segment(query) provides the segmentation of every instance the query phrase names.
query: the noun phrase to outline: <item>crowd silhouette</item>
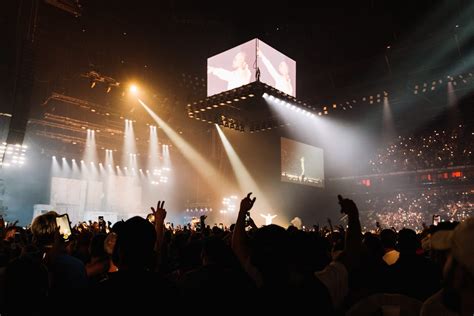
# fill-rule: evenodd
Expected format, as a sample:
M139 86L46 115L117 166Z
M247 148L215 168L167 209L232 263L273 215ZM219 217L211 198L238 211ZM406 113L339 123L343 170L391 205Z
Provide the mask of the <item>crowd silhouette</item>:
M410 229L383 229L374 233L362 231L358 208L352 200L338 197L341 210L347 217L347 225L320 229L302 230L292 225L286 228L273 224L257 227L252 218L252 208L256 200L249 193L241 202L235 224L226 229L207 226L203 215L196 229L165 225L166 212L163 200L151 209L151 216L147 219L137 216L114 224L82 223L72 228L73 234L66 240L60 235L55 219L59 215L52 211L36 217L27 229L0 221L2 237L0 252L1 258L0 282L1 314L8 315L94 314L133 312L138 315L153 311L186 312L185 305L205 313L221 313L228 310L239 312L277 312L289 307L294 312L309 312L319 315L381 315L388 312L405 315L471 315L474 311L474 248L469 243L474 237L474 218L469 218L460 223L446 222L426 228L420 234Z

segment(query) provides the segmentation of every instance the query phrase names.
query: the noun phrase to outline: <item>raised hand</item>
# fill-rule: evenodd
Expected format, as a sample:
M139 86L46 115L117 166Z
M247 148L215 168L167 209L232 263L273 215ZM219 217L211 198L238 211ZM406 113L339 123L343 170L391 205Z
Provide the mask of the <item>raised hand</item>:
M339 232L344 233L345 231L345 229L343 225L342 224L335 226L337 227Z
M151 207L152 213L154 215L155 219L155 223L158 222L164 223L163 222L166 217L167 212L166 211L164 208L164 205L165 201L158 201L156 209L153 207Z
M341 213L347 214L348 222L348 226L345 235L345 246L343 251L344 255L340 257L341 262L345 265L348 270L352 270L352 269L360 264L360 260L362 251L362 244L361 235L362 237L361 227L358 214L358 209L356 205L352 200L344 198L340 195L338 195L339 203L341 207Z
M240 209L241 212L248 212L253 206L256 200L256 198L255 196L252 200L250 197L252 193L251 191L245 198L241 200Z
M338 195L339 203L341 206L341 213L347 214L349 216L358 216L358 209L354 201L346 198L344 198L340 195Z
M329 225L330 231L333 232L333 227L332 222L330 218L327 218L327 221Z
M18 224L19 221L17 220L13 222L9 222L7 225L7 228L14 227Z
M249 226L253 228L257 228L257 227L254 221L251 217L252 216L248 216L247 219L247 226Z
M158 254L161 251L164 238L164 230L165 232L164 220L166 217L166 210L164 209L164 205L165 201L158 201L157 204L156 209L152 207L151 208L152 213L155 219L155 223L154 224L156 233L156 237L155 250ZM158 255L157 260L159 260L159 256Z

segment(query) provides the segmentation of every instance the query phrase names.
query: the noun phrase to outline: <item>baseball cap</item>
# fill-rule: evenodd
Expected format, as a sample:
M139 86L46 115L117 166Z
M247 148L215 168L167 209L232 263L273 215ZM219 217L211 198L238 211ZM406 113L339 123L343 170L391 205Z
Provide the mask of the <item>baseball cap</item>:
M446 250L450 249L454 258L462 265L474 276L474 247L472 247L472 242L474 239L474 218L470 218L457 225L455 229L450 231L445 230L434 233L431 238L431 248L437 250Z

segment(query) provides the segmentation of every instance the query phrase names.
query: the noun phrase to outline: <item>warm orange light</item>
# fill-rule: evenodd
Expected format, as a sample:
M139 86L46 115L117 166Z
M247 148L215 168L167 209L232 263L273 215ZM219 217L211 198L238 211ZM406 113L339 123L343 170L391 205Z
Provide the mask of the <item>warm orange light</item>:
M137 94L138 90L138 87L136 85L132 84L131 86L130 84L129 91L133 94Z

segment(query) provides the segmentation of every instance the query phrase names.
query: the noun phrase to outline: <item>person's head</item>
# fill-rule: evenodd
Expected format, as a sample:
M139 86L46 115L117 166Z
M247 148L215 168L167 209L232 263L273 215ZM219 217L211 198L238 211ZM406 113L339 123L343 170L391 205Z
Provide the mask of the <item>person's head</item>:
M246 53L244 52L238 52L234 57L232 64L233 68L237 69L239 68L243 68L247 65L246 60Z
M89 252L90 252L90 256L94 258L102 258L107 257L107 254L105 250L105 242L107 235L102 233L101 233L94 235L91 240Z
M381 258L384 254L384 248L379 238L376 236L370 233L365 233L363 243L369 252L370 255L375 258Z
M327 245L324 239L309 233L304 232L300 230L296 230L289 234L290 242L290 264L292 271L304 275L312 275L316 271L322 270L330 261Z
M156 237L155 229L151 223L142 217L135 216L123 223L117 230L117 238L114 250L116 254L114 259L119 262L114 262L121 270L126 269L140 270L148 268L152 264L152 260L154 252L154 248Z
M289 73L289 69L288 65L285 61L281 61L278 67L278 69L280 73L280 74L284 75L288 75Z
M221 265L228 266L232 263L233 255L231 249L225 244L223 240L215 236L213 236L203 240L202 247L201 258L202 256L203 265L213 264L217 264Z
M219 236L221 235L223 231L217 226L214 226L212 229L213 236L214 235Z
M381 231L380 235L380 239L383 246L386 250L395 249L396 244L397 240L397 233L394 231L390 229L385 229Z
M293 234L299 230L293 225L289 225L287 229L287 230L290 235Z
M104 249L107 254L107 255L112 256L115 246L117 238L117 234L114 232L110 232L104 241Z
M53 245L54 241L55 234L57 229L56 218L58 216L57 212L52 211L47 212L47 213L40 215L33 219L31 226L31 231L33 235L33 240L36 245L40 247L51 246Z
M255 233L254 236L251 249L251 261L262 274L265 283L271 283L275 281L274 276L285 277L285 275L288 271L289 253L289 234L284 228L273 224L258 229Z
M294 218L294 219L290 221L291 225L292 225L298 229L302 229L302 223L301 218L297 217Z
M398 234L398 246L400 253L413 254L415 254L420 245L420 243L417 237L416 232L410 229L405 228L401 230L400 230Z

